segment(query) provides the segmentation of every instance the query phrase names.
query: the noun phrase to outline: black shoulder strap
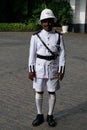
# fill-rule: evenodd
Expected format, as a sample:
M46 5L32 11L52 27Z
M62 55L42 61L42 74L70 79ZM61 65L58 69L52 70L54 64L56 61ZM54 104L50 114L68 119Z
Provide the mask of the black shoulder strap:
M59 36L57 44L60 45L60 36L63 35L59 32L55 30L55 32L59 34Z
M53 56L55 55L54 52L53 52L49 49L41 38L38 33L36 34L43 44L49 51Z
M32 35L36 35L42 31L40 30L36 32Z
M60 34L59 32L59 36L57 44L60 45Z

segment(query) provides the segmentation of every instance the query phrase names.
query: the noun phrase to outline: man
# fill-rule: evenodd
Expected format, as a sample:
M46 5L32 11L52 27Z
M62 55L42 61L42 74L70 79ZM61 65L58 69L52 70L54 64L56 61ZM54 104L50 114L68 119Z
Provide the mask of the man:
M44 116L42 112L42 105L43 101L44 87L47 86L47 90L49 94L49 102L48 100L49 106L47 115L47 119L48 125L53 127L56 126L56 123L53 116L53 113L56 100L56 90L58 90L60 86L59 85L59 80L63 80L62 79L64 75L65 67L65 51L64 46L63 39L62 35L53 29L54 22L56 21L56 18L53 13L52 10L48 9L44 9L41 13L40 17L40 21L39 21L42 27L42 30L37 33L33 34L30 41L29 61L29 79L33 80L33 88L34 88L36 92L35 99L36 99L37 115L35 119L32 123L33 126L38 126L44 122Z

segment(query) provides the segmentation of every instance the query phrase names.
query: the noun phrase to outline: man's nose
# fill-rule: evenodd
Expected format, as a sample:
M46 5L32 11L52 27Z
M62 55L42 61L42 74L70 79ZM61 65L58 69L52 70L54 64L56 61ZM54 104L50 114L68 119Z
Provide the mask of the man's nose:
M49 21L46 21L47 26L48 25L52 25L51 24Z

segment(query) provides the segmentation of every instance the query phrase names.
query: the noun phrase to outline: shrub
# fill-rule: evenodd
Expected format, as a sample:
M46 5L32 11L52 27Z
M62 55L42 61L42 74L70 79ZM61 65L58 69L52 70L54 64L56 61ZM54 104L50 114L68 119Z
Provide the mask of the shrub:
M26 25L22 23L0 23L0 31L24 31L25 29L25 27Z
M35 31L39 29L40 29L40 28L39 24L38 26L33 22L29 22L28 24L22 23L0 23L0 31Z

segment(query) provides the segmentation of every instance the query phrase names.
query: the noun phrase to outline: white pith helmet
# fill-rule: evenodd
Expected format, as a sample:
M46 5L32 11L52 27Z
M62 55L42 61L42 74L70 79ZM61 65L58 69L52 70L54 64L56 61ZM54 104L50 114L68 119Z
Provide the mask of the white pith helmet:
M51 9L47 9L47 8L43 10L42 11L40 17L39 24L41 24L41 21L45 19L52 18L54 19L54 23L55 21L56 23L57 19L54 15L52 10Z

